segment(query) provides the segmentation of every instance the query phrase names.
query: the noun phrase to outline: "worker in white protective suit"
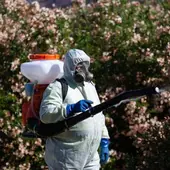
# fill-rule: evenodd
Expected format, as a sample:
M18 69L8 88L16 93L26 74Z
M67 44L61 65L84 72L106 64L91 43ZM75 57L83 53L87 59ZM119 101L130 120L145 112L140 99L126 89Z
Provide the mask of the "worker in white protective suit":
M78 123L66 131L53 137L51 137L46 140L45 155L45 160L50 170L72 170L70 169L79 170L100 170L100 163L106 163L109 157L109 137L107 129L105 125L105 118L102 113L98 113L92 117L86 119ZM89 56L83 51L76 49L70 49L66 54L64 58L64 74L63 78L67 81L68 85L68 89L66 97L63 102L62 95L61 85L59 81L56 81L50 84L45 91L43 97L41 104L40 113L40 118L42 122L47 124L52 123L63 120L70 116L77 115L93 106L100 104L99 98L94 85L91 81L94 76L89 72L90 60ZM100 154L98 154L98 150L100 147Z

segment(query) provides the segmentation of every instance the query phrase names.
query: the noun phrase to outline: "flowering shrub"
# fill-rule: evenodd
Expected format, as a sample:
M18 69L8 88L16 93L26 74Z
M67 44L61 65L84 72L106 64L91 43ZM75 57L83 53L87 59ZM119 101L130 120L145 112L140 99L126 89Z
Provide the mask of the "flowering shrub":
M170 14L168 0L160 4L154 3L155 4L124 1L119 1L99 0L97 3L84 6L81 1L75 2L73 6L65 9L53 8L55 9L40 8L38 3L28 4L22 0L1 0L0 7L0 54L1 58L0 75L1 79L0 84L1 91L0 114L0 131L3 135L3 138L0 132L0 169L8 170L17 169L25 170L32 169L47 169L43 159L44 149L44 141L37 139L30 140L22 138L21 133L23 130L21 123L21 106L22 102L26 97L24 91L24 84L27 80L20 73L20 64L28 60L27 57L29 53L58 53L62 55L70 48L78 48L83 50L91 56L92 71L95 75L95 82L102 102L111 98L123 91L151 86L158 86L168 84L169 78L168 72L170 61ZM111 139L110 151L111 155L110 162L101 169L130 169L128 170L137 169L169 169L169 107L170 103L169 96L169 92L165 91L159 96L149 96L105 111L106 119Z

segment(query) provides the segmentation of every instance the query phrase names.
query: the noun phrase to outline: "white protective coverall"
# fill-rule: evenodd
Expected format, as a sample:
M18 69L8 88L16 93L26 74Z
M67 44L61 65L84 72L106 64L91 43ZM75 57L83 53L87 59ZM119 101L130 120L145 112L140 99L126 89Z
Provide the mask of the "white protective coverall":
M100 143L101 138L109 138L108 132L105 123L105 117L101 112L75 125L68 130L58 135L51 137L46 140L45 155L45 160L50 170L99 170L100 166L99 159L98 150ZM94 84L90 82L84 82L84 85L77 85L73 77L74 72L76 64L82 61L86 61L90 62L90 58L84 51L76 49L71 49L66 53L64 61L64 77L68 84L68 91L66 97L64 101L62 101L62 93L61 86L60 82L56 81L48 86L44 93L43 98L41 103L40 114L40 118L42 122L47 123L53 123L62 120L66 118L66 108L67 104L73 104L83 99L85 99L93 101L92 107L100 103L98 95L95 88Z

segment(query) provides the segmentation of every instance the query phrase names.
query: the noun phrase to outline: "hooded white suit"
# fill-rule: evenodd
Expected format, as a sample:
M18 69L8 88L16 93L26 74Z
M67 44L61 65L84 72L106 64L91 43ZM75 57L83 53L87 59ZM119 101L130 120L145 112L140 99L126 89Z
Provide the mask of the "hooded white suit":
M100 167L99 160L98 150L100 143L101 138L109 138L108 132L105 123L105 119L103 114L99 113L94 116L87 119L75 125L68 130L54 137L48 138L46 141L45 160L50 170L99 170ZM68 84L68 91L66 97L64 101L62 101L62 93L61 86L60 82L56 81L48 86L44 93L41 105L40 112L40 118L42 122L47 123L53 123L62 120L66 118L66 108L67 104L73 104L83 99L92 100L93 102L92 106L98 105L100 102L94 85L90 82L84 82L84 85L77 85L73 77L75 67L79 62L86 61L90 62L90 58L82 50L74 49L68 51L65 56L64 63L64 77Z

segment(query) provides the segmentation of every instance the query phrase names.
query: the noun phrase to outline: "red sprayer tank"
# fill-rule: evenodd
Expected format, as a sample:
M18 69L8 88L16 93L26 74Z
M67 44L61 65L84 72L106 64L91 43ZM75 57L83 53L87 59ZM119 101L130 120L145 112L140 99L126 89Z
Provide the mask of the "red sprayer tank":
M60 59L60 55L56 54L55 55L49 54L31 54L33 55L29 55L29 61L22 64L21 65L20 70L21 68L21 72L30 82L25 84L25 89L26 95L30 97L29 101L24 102L22 106L22 122L25 127L30 119L34 119L39 120L39 111L41 100L42 99L44 90L45 90L49 83L53 82L55 79L60 78L63 74L63 63Z

